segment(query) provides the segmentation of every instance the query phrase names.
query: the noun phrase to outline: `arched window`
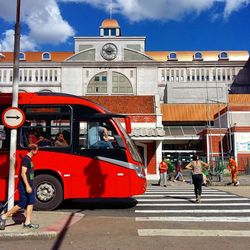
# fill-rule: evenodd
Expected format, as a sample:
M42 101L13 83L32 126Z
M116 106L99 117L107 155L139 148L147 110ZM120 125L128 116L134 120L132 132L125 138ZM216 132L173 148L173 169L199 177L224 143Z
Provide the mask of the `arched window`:
M226 52L221 52L219 56L220 59L228 59L228 53Z
M202 60L203 58L202 53L200 52L196 52L194 55L194 59L197 60Z
M19 54L19 60L25 60L25 53L21 52Z
M169 52L168 59L171 60L177 60L177 56L175 52L171 52L170 54Z
M112 93L114 94L118 94L125 93L123 94L129 93L133 93L132 85L131 84L128 78L122 74L117 72L112 72Z
M90 94L107 93L107 73L106 71L95 75L90 81L87 88L87 93Z
M42 60L51 60L51 54L47 52L44 52L42 55Z

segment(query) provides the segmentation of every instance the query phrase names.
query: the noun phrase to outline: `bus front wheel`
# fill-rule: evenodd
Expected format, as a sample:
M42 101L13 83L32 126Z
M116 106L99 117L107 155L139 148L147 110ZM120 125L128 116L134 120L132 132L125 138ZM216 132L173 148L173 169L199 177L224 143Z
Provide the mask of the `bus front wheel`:
M59 206L63 200L63 191L62 186L58 179L55 176L42 174L37 176L36 176L34 181L35 199L35 203L34 208L37 210L53 210Z

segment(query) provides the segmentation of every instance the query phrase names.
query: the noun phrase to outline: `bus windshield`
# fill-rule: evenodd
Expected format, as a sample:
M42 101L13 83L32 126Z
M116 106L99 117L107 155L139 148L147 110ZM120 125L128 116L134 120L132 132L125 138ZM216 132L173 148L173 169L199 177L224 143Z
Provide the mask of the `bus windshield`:
M119 128L122 132L124 136L128 146L133 159L134 160L138 162L141 162L142 164L142 159L140 155L136 145L133 140L129 137L124 128L121 124L118 118L114 118L114 119L117 124Z

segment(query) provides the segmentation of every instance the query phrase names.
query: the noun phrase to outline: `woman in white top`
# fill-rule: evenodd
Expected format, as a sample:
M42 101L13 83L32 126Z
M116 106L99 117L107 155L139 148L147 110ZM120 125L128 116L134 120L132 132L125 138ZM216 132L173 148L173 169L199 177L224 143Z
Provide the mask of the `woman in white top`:
M200 160L199 159L198 155L196 155L193 157L193 161L192 161L184 168L192 170L192 178L194 186L194 189L196 197L196 202L200 203L201 196L202 190L203 176L202 171L202 167L206 167L210 166L206 163Z

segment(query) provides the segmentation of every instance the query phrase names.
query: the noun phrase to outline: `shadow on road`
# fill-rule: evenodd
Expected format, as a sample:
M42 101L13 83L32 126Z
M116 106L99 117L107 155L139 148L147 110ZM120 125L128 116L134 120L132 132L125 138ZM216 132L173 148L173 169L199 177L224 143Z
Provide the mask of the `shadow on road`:
M89 210L108 209L126 209L135 207L138 203L136 199L130 198L123 198L125 199L117 198L102 199L100 198L94 198L90 199L80 199L68 200L63 202L59 209L78 209L83 211L84 210Z

